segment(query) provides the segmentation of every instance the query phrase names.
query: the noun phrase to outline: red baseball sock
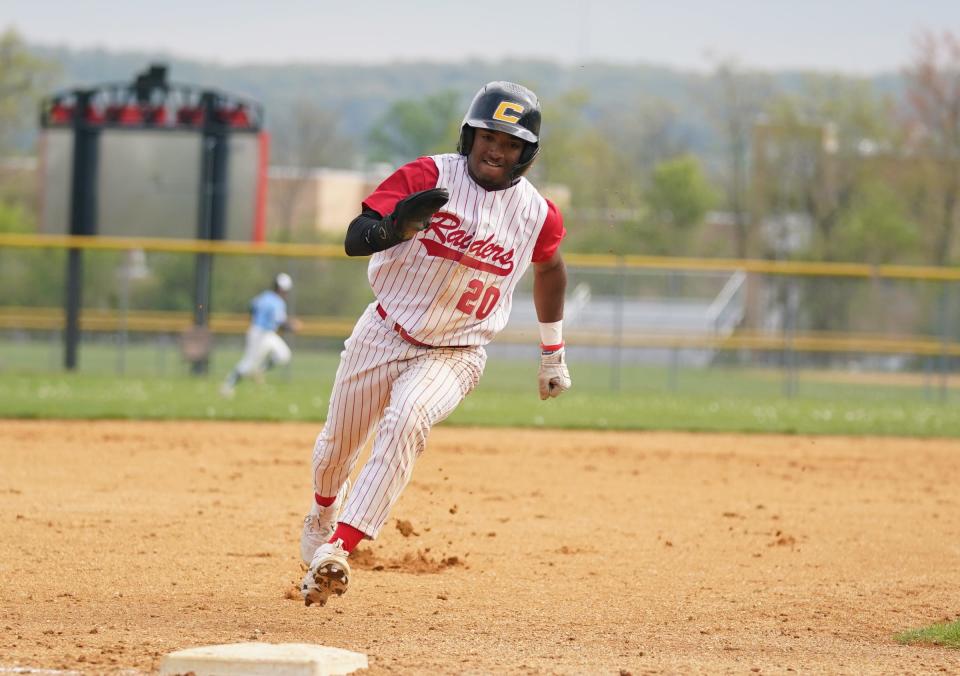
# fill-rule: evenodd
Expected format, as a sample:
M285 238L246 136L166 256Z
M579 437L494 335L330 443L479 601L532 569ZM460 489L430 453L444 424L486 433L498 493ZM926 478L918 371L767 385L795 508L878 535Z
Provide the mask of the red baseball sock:
M315 502L321 507L328 507L334 503L336 499L336 496L330 497L324 497L319 495L315 493Z
M345 551L349 553L355 549L359 542L366 538L366 534L359 530L345 523L338 522L335 531L328 542L334 543L337 539L342 540L342 546Z

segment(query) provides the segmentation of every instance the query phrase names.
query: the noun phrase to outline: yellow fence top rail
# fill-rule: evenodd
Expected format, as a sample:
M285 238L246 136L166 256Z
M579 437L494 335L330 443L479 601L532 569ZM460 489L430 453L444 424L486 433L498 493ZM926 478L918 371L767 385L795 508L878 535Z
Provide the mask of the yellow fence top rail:
M265 255L283 257L316 258L346 258L342 246L315 244L256 243L246 242L156 238L84 236L28 234L0 234L0 247L44 248L124 251L134 249L159 252L204 253L238 255Z
M571 266L604 269L641 269L719 271L740 271L780 275L902 279L930 281L960 281L960 268L951 267L889 265L873 265L862 263L795 261L778 261L754 259L727 259L564 253L564 259ZM144 251L288 257L293 258L347 258L341 245L309 244L260 243L153 238L81 236L38 234L0 234L0 247L76 249L121 251L140 248Z
M809 332L790 336L752 331L742 331L729 336L656 333L631 333L615 335L605 331L575 330L566 337L570 345L602 347L737 350L779 351L789 350L804 352L895 354L960 356L960 343L942 340L934 336L912 335L897 336ZM189 312L167 311L135 311L124 314L114 310L87 309L80 319L81 330L88 332L115 332L123 330L138 333L158 333L179 334L191 327L193 318ZM0 306L0 330L63 330L65 313L59 308L49 308ZM354 327L354 320L328 316L301 317L304 326L297 334L308 337L346 338ZM212 313L209 329L216 334L244 334L249 324L249 316L241 313ZM497 340L503 343L538 345L539 336L533 331L506 329Z

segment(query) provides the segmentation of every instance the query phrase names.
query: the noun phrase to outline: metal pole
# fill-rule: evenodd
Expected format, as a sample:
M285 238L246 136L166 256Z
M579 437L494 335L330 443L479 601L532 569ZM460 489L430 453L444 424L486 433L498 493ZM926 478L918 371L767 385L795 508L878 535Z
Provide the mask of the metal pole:
M129 291L132 263L129 259L132 252L126 251L120 269L120 323L119 338L118 361L117 368L120 375L125 375L126 354L128 342L128 322L129 300Z
M56 368L56 364L58 361L58 346L61 341L60 332L54 329L50 333L50 341L49 348L50 348L48 360L50 370L52 371Z
M949 368L947 354L950 327L949 316L949 282L941 282L938 306L938 319L940 327L941 350L938 358L939 364L939 379L938 398L940 403L946 403L948 396L948 372Z
M620 391L621 384L620 379L620 374L622 363L623 319L625 299L625 261L621 256L618 267L614 270L617 277L617 293L615 297L614 320L614 342L611 353L611 389L616 392Z
M83 275L82 262L82 251L78 249L69 249L67 256L65 303L64 350L64 366L66 370L71 371L76 370L78 358L78 345L80 337L79 324L79 316L82 300L81 296Z
M796 307L797 303L794 280L786 277L783 282L784 334L784 352L783 356L784 366L784 395L788 398L793 398L797 392L796 355L794 348L794 341L796 326Z
M668 375L668 386L670 392L675 393L678 389L679 353L679 348L675 345L671 348ZM677 270L673 270L668 273L668 297L672 300L679 296L679 274Z
M202 144L200 199L197 233L198 240L223 240L226 233L226 205L228 154L227 126L217 118L217 96L209 91L203 94L201 105L204 111L204 126ZM212 290L213 255L206 253L196 255L195 281L194 326L200 328L208 327ZM205 356L191 365L191 371L195 374L206 374L210 359Z
M295 290L288 295L287 304L288 302L288 316L296 317L295 302ZM290 383L292 376L292 359L283 366L283 377L284 381ZM296 333L291 331L286 334L285 338L292 353L296 354L295 341Z
M155 341L156 355L155 368L158 375L163 376L167 373L165 368L166 360L167 337L165 334L161 334Z
M98 155L100 131L98 127L87 120L87 113L93 94L92 90L77 90L73 118L73 131L74 135L70 203L70 235L96 235ZM80 337L79 319L82 302L83 267L82 250L73 248L68 251L66 275L65 304L64 369L71 371L77 369L78 347Z

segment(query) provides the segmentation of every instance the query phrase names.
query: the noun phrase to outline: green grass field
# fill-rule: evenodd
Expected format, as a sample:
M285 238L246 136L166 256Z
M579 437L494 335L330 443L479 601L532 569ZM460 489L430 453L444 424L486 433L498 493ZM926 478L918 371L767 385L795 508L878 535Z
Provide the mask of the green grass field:
M575 389L558 399L541 403L536 392L536 353L528 359L490 359L482 382L447 422L462 425L649 430L675 430L855 435L960 436L960 409L947 403L938 403L933 383L885 384L833 382L822 374L801 376L796 397L783 397L783 377L778 371L722 368L678 370L635 366L620 369L615 380L608 363L571 363ZM264 385L243 381L230 401L218 395L219 382L240 354L234 349L217 350L208 376L190 376L173 347L165 351L151 345L128 348L123 376L118 373L120 351L109 345L83 345L79 370L73 374L60 371L62 352L58 344L0 343L0 417L46 418L190 419L323 421L338 360L336 350L322 352L296 351L294 364L270 373Z
M906 631L894 637L899 643L911 645L936 645L960 649L960 620L957 621L937 624L925 628Z

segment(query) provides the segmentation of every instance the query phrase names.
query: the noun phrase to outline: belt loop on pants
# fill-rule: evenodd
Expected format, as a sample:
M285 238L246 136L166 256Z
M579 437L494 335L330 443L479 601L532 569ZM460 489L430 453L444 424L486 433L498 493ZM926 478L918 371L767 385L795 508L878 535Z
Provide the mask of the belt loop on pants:
M433 347L416 339L412 336L398 323L394 322L392 329L397 332L406 342L418 347L430 348ZM378 303L376 308L377 312L382 319L387 320L388 315L382 305Z

